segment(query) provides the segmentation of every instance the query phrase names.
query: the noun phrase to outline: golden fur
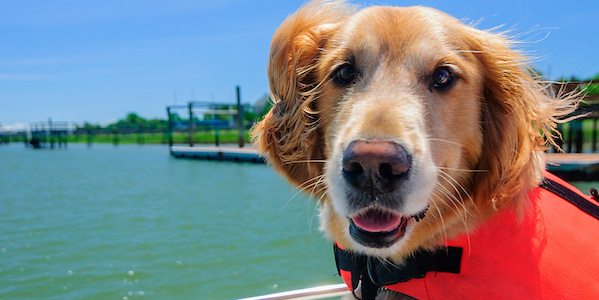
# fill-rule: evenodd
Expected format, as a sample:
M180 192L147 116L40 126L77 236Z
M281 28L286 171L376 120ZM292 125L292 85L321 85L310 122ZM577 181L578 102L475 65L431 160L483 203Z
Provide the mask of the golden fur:
M553 131L559 119L572 111L576 105L574 97L556 97L543 85L535 81L524 57L512 49L513 43L504 35L475 29L442 12L426 7L371 7L360 10L341 1L314 1L306 5L284 21L273 37L268 70L273 108L253 130L256 146L268 156L268 161L292 183L315 196L320 202L322 227L327 236L347 248L399 262L420 247L434 247L446 239L471 230L480 222L502 209L526 210L526 192L539 184L544 164L541 153L554 138ZM413 156L413 173L407 183L405 213L412 214L430 205L426 217L418 223L411 221L405 237L394 245L384 249L367 248L353 241L348 233L348 223L339 171L343 150L351 141L359 139L391 140L402 144ZM449 90L439 91L430 86L431 73L440 66L449 67L457 77ZM356 78L350 86L340 86L334 82L335 70L351 59L356 67Z

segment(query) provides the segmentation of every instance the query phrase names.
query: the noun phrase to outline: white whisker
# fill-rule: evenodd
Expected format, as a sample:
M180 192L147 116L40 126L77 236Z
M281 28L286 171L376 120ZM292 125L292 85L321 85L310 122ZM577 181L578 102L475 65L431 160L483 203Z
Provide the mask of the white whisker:
M439 215L439 220L441 221L444 234L444 238L446 244L448 239L445 223L443 217L443 215L441 211L433 198L431 198L431 202L435 207Z
M285 163L287 164L291 164L308 163L326 163L326 160L294 160L296 161L291 161Z
M321 181L324 176L325 175L321 175L314 177L307 180L295 188L295 192L289 199L281 208L280 211L283 211L288 204L295 199L298 195L307 190L311 188L311 186L314 190L317 184L318 185Z
M461 147L463 145L457 142L443 139L433 138L428 138L429 141L436 141L448 143L456 145Z
M470 201L477 211L478 211L478 208L475 203L474 200L466 188L459 182L454 178L447 173L441 170L439 170L440 174L442 174L443 179L447 181L448 181L448 179L454 182L469 199ZM456 192L458 192L457 189Z
M488 170L482 170L464 169L455 168L441 167L436 167L437 169L442 170L456 171L463 172L481 173L487 173L490 171Z
M451 185L457 194L459 194L462 201L459 201L463 209L463 213L456 213L461 220L464 225L465 232L468 242L469 250L471 245L470 242L469 230L467 220L467 215L473 215L467 208L463 200L462 193L459 192L458 187L462 190L463 194L467 195L470 200L475 208L477 208L472 198L465 188L456 180L448 174L440 170L441 178L446 182ZM445 191L449 192L446 187L441 186ZM459 209L455 203L453 203L455 207L459 210ZM455 197L449 197L451 201L451 199L455 199ZM455 182L454 185L451 181ZM441 192L445 194L442 190Z

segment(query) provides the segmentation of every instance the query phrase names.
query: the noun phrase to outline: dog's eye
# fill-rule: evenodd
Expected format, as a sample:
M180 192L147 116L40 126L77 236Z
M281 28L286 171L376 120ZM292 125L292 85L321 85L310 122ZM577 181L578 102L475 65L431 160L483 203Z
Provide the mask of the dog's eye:
M450 87L453 82L454 78L454 77L449 67L439 67L433 72L432 79L432 86L438 90L444 90Z
M335 73L335 79L338 84L343 86L352 83L354 79L355 75L355 71L354 67L350 64L345 64L337 68L337 69Z

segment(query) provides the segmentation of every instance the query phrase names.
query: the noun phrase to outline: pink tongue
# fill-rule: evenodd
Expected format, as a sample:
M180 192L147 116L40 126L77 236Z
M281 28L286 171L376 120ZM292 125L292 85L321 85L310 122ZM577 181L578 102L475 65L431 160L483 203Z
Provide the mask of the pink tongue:
M371 232L388 232L393 230L399 227L402 221L402 217L391 213L378 210L369 210L364 213L354 216L352 219L357 226L364 230Z

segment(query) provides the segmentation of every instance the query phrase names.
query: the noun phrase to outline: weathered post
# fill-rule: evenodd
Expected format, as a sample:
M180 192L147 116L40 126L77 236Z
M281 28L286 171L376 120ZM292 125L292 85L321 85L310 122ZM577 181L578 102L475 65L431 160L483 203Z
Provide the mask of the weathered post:
M215 126L215 146L219 147L220 143L219 138L219 130L218 126Z
M145 140L143 134L143 129L141 124L138 124L136 135L136 140L138 145L145 144Z
M54 139L55 135L54 128L52 121L52 118L49 118L47 126L47 130L46 132L48 136L49 144L51 149L54 149L55 143Z
M566 143L568 147L568 153L573 153L572 147L573 143L573 135L574 131L572 127L572 122L569 122L568 125L568 137L566 141Z
M597 124L599 119L594 119L593 122L592 139L592 152L595 153L596 153L597 149Z
M92 131L89 127L86 131L87 131L87 144L88 148L91 148L92 146L92 141L93 137L92 135Z
M119 131L116 127L112 129L113 139L113 144L115 147L119 145L119 138L118 133L119 135Z
M69 133L69 124L67 123L65 123L62 131L61 137L62 143L62 147L67 148L68 139Z
M193 147L194 144L193 139L194 128L193 119L193 103L191 102L190 101L188 105L189 113L189 146L192 147Z
M240 148L245 146L244 145L244 140L243 119L243 108L241 104L240 87L241 86L237 86L236 88L237 100L237 117L238 137L238 144Z
M173 130L172 121L171 108L169 107L167 107L167 114L168 118L167 125L167 135L169 146L169 151L170 151L173 145L173 141L172 130Z
M582 120L575 120L571 122L574 124L575 124L576 136L576 141L575 139L576 147L576 153L582 153L583 151L583 133L582 126L583 128Z

